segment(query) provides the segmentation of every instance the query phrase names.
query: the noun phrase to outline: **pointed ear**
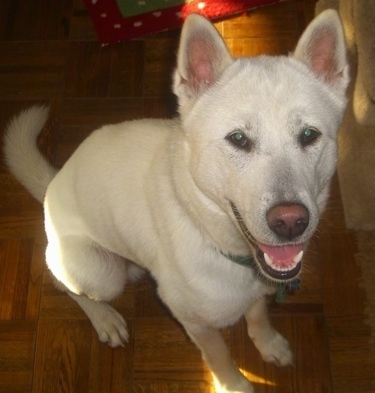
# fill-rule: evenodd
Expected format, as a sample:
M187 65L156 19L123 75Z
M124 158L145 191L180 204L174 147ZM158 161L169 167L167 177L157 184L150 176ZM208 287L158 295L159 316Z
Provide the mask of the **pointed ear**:
M204 91L217 80L223 71L233 60L222 38L214 26L205 18L197 14L191 14L187 18L184 24L181 35L177 61L177 66L174 76L174 92L179 98L180 105L184 105L188 101L198 97Z
M339 16L335 10L326 10L317 16L309 25L298 42L297 47L294 53L294 57L308 66L316 76L320 78L330 85L337 93L344 94L349 81L349 69L346 56L346 48L344 35L342 25Z

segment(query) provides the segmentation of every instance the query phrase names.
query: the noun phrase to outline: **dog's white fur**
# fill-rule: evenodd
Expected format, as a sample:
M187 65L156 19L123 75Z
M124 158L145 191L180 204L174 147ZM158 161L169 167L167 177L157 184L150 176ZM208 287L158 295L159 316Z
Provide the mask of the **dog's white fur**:
M265 360L288 366L292 361L292 354L286 340L270 326L266 314L265 295L274 292L273 287L265 284L252 269L235 264L222 254L245 255L254 252L254 245L244 237L230 204L235 205L252 237L259 243L280 247L285 243L267 225L266 212L278 202L299 201L309 213L309 225L292 243L306 244L316 228L320 214L326 205L329 183L336 163L336 133L346 103L345 90L349 81L342 28L336 12L329 10L317 17L305 31L294 54L289 57L267 57L233 59L215 28L203 17L191 15L183 27L173 89L179 100L180 118L173 120L143 120L105 126L91 135L82 143L60 171L55 170L40 154L35 140L47 119L48 110L39 106L26 110L9 124L5 142L5 154L10 170L39 201L44 201L46 231L48 238L47 263L59 284L83 309L91 320L101 340L114 347L122 344L128 337L125 320L107 302L119 296L128 280L136 278L146 268L156 280L159 294L199 348L221 391L253 393L253 388L234 365L218 329L232 324L244 315L248 323L248 332ZM233 146L227 135L238 129L252 143L249 151ZM305 126L312 126L321 132L318 140L304 147L298 141Z

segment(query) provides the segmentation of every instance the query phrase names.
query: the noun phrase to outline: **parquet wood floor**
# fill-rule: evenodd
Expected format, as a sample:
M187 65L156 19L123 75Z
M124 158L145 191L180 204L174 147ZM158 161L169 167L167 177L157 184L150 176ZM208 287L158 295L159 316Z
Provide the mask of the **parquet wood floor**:
M187 338L181 328L156 297L153 281L146 277L139 285L130 286L114 304L127 320L130 332L130 343L124 348L112 349L99 342L93 329L84 314L70 298L54 288L51 278L44 264L45 239L41 206L10 176L1 161L0 173L0 393L84 393L88 392L207 393L213 391L210 376L197 351ZM171 77L178 40L178 31L161 33L147 38L105 47L99 45L84 6L79 0L36 1L3 0L0 5L0 134L10 118L20 110L34 103L49 103L52 115L40 139L41 148L55 165L61 166L76 147L93 129L102 124L136 118L172 116L175 112L175 101L170 91ZM360 286L360 272L354 260L356 250L355 235L345 228L338 184L335 177L329 206L316 237L311 244L301 290L284 304L271 306L272 321L289 340L296 356L296 368L278 368L264 363L248 338L243 320L223 333L240 368L255 383L257 393L285 392L292 393L375 393L374 368L368 350L370 331L363 318L365 295ZM293 49L298 37L314 13L314 0L291 0L217 23L234 55L285 54Z

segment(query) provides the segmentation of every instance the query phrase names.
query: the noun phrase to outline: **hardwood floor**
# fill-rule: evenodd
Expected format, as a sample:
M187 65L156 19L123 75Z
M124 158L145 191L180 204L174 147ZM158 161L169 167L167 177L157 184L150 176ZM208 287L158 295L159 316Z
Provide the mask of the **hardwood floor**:
M210 375L200 358L198 351L189 341L181 328L157 298L152 280L146 277L137 285L130 285L114 305L128 321L130 340L125 348L112 349L100 343L93 328L79 307L66 295L56 290L44 263L45 240L42 207L12 178L1 161L0 173L0 393L68 393L105 392L170 393L213 392ZM171 77L178 40L178 31L165 32L150 37L101 48L98 43L85 9L80 0L36 1L3 0L0 5L0 130L20 110L34 103L49 103L52 115L40 139L41 149L55 165L61 166L80 142L95 128L102 124L136 118L172 116L175 112L175 101L170 91ZM337 179L335 177L329 206L316 237L311 243L301 290L281 305L271 304L273 324L290 340L296 359L296 368L279 368L264 363L248 338L243 320L223 333L239 366L256 386L256 392L321 393L375 393L374 364L368 350L371 333L364 319L365 294L360 286L360 272L355 262L356 242L354 232L346 231ZM299 36L314 13L314 0L291 0L217 23L234 55L285 54L293 49Z

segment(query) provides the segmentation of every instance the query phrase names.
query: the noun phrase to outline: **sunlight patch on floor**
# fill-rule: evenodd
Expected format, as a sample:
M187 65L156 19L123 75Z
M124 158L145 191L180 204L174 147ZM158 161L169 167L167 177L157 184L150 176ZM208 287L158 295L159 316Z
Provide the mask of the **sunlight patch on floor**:
M257 385L255 384L261 385L259 384L270 386L277 386L277 384L262 377L245 370L240 368L239 370L248 380L251 383ZM227 393L227 390L221 388L216 379L213 376L213 385L211 388L209 393Z
M262 377L256 375L248 371L241 369L240 368L241 373L252 383L261 384L271 386L276 386L276 383L268 380Z

